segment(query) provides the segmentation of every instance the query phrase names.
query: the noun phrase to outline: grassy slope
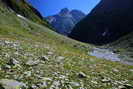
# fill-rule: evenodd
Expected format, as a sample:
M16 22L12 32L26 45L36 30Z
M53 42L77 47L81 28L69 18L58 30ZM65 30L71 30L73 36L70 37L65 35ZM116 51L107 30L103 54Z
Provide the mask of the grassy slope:
M12 42L8 44L10 44L11 45L6 44L4 45L0 45L0 79L6 78L10 79L14 79L19 81L23 81L25 83L29 86L45 81L39 77L38 76L50 78L53 80L51 81L46 81L49 82L49 83L46 89L47 89L53 85L55 81L59 81L61 85L60 86L61 89L70 89L70 87L77 89L80 87L87 89L113 89L124 84L132 84L133 86L133 72L129 70L133 69L133 66L130 66L118 63L95 58L96 57L88 56L87 53L93 46L88 45L81 43L75 41L62 36L52 31L44 26L39 25L31 21L22 19L17 17L15 13L11 13L1 2L0 9L0 43L6 41ZM54 53L49 56L49 61L44 62L40 62L38 65L34 66L29 66L25 65L26 61L30 59L37 60L39 60L39 56L40 57L44 55L48 56L48 52ZM20 62L19 66L11 66L11 69L5 69L5 66L8 65L8 61L12 58L14 58ZM85 78L80 78L78 75L79 72L83 72L88 76ZM106 78L112 81L104 83L103 84L102 79L106 79ZM14 44L16 41L19 45L17 47L9 46ZM75 82L80 84L80 86L75 86L70 82ZM25 72L27 72L28 71L32 72L30 76L26 76ZM64 57L64 59L59 59L60 56ZM126 82L122 84L121 84L124 80ZM40 89L45 89L42 87L40 87ZM64 78L60 76L65 76L65 78ZM8 71L11 70L13 71Z
M40 13L33 7L29 4L26 3L26 0L0 0L0 1L5 2L5 6L6 5L16 12L16 13L20 14L25 17L26 17L31 20L39 24L45 25L46 26L52 29L52 28L45 19L45 22L44 20Z
M125 61L129 62L133 62L133 55L132 57L133 53L133 32L127 35L112 43L105 46L103 47L106 47L110 48L115 52L119 54L120 54L120 55L123 59Z

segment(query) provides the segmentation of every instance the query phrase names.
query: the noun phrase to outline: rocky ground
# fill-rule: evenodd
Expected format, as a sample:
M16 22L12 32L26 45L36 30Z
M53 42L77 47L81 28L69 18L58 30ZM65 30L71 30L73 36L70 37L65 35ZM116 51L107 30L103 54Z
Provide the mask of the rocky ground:
M132 78L133 72L133 67L125 68L126 65L118 66L120 65L115 65L116 63L109 64L111 63L103 64L107 61L99 61L101 60L96 61L96 59L92 57L93 58L89 58L83 59L79 57L72 55L71 58L68 56L60 55L51 47L47 45L39 43L35 43L34 45L30 43L24 43L19 41L15 41L5 40L1 39L3 40L0 40L0 75L0 83L1 87L0 89L48 89L104 89L132 89L133 87L133 82ZM116 67L111 67L114 66Z
M23 14L18 14L13 11L9 6L7 6L0 0L0 89L133 89L133 66L111 61L109 60L104 60L104 58L95 57L95 55L90 55L91 51L92 53L96 47L92 45L81 43L58 34L50 30L46 24L40 25L40 23L33 18L35 14L27 6L27 4L25 8L25 4L21 3L18 6L18 2L12 5L17 5L15 8L19 11L26 14L26 17L23 16ZM120 46L119 50L124 47L125 47L125 43L123 47ZM31 15L32 18L30 20L28 19ZM105 53L109 54L113 51ZM128 51L124 51L123 54ZM16 0L9 0L14 1Z

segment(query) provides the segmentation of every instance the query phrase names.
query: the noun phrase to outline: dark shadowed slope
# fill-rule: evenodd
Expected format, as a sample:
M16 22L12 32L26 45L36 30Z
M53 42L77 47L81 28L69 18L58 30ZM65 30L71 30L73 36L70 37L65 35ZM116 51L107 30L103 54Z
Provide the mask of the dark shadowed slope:
M70 35L71 38L81 41L89 43L97 44L99 45L108 43L114 41L118 39L122 36L132 31L133 29L133 10L132 12L133 6L133 1L131 0L102 0L92 11L89 15L77 24Z

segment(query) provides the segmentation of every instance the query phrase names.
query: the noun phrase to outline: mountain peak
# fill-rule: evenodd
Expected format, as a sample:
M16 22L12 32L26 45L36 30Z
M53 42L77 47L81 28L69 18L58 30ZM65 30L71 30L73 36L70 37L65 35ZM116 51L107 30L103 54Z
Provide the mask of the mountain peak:
M68 8L65 8L61 9L61 10L59 14L62 16L66 15L70 13L70 10Z
M65 8L61 9L61 11L57 14L52 16L48 16L47 19L50 24L55 28L57 32L64 35L68 35L71 31L72 29L78 21L80 21L83 17L84 19L85 15L82 11L76 10L69 10L68 8Z

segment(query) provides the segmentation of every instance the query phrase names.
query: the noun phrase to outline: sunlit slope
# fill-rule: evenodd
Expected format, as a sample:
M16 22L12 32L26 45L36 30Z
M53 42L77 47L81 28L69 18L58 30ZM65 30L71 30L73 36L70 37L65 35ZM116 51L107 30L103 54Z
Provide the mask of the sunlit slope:
M94 46L81 43L60 35L52 31L44 25L41 25L34 22L20 15L18 15L10 9L6 7L3 3L0 3L0 88L5 86L4 85L2 79L7 83L10 80L18 81L19 82L23 82L25 86L24 87L23 89L56 89L54 88L61 89L83 89L112 89L116 88L124 87L127 89L132 89L133 83L133 66L130 66L118 63L96 58L96 57L89 56L88 53ZM18 89L19 85L13 89ZM8 84L6 86L10 87Z
M39 12L33 7L29 4L31 3L26 3L29 1L25 0L0 0L1 3L2 1L1 6L4 2L4 6L11 10L12 10L18 14L20 14L25 17L26 17L31 20L39 24L45 25L46 26L52 28L44 18L43 20L43 18Z

